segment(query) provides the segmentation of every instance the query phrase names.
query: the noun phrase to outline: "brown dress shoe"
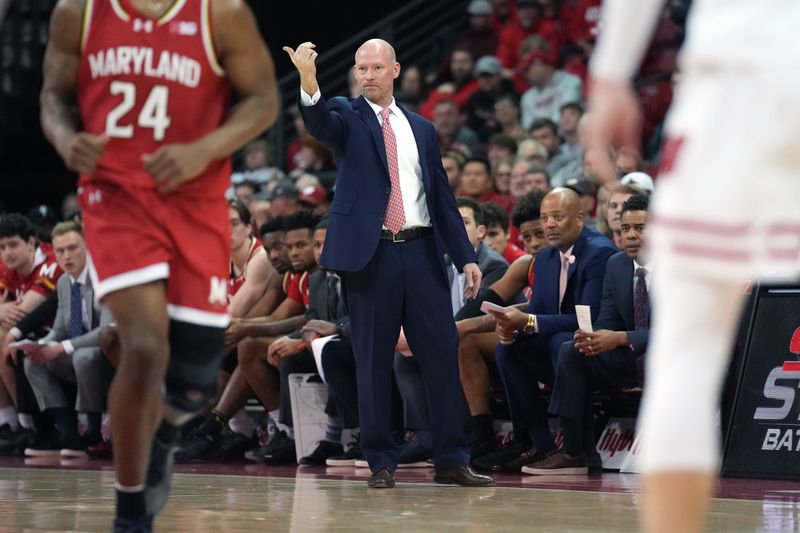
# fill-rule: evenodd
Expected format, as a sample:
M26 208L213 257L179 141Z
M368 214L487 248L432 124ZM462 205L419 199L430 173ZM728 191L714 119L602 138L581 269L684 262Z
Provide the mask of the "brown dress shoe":
M393 488L395 485L394 472L388 468L384 468L372 474L368 482L368 487L371 488L380 489Z
M434 477L435 482L443 484L451 484L463 486L476 487L494 486L495 483L492 477L476 473L469 465L463 465L456 468L445 470L437 470Z

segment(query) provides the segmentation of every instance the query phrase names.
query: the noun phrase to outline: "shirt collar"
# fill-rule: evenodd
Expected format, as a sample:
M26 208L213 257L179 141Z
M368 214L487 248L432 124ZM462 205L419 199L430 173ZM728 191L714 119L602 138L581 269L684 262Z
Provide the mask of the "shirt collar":
M645 265L638 263L638 261L634 260L633 259L634 267L634 271L635 273L638 269L639 268L645 268L646 272L646 273L650 273L650 269Z
M575 245L574 244L565 252L561 253L561 257L569 257L571 256Z
M88 262L87 264L77 278L72 278L74 277L70 276L71 283L75 283L76 282L80 283L85 286L86 284L87 279L88 275Z
M397 116L400 116L401 111L396 102L393 96L391 102L388 107L391 111L391 112ZM366 101L373 110L376 115L380 115L383 108L376 104L365 98Z

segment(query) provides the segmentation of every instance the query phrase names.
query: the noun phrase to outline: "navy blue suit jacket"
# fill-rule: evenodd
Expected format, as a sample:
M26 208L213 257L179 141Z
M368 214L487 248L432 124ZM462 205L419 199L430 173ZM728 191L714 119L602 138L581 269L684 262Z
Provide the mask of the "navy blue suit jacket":
M335 155L338 169L335 197L330 207L328 231L321 261L325 268L340 272L355 272L364 268L376 251L390 193L390 184L382 131L376 114L362 96L352 100L337 96L327 103L322 96L314 106L299 105L308 133L330 148ZM446 276L445 252L460 271L466 263L477 262L476 255L469 242L442 164L440 152L433 124L420 116L401 108L409 121L417 145L424 189L443 274Z
M635 331L633 300L633 291L634 263L623 251L611 257L608 261L606 269L601 307L594 325L595 330L605 329L615 331L626 331L634 353L638 355L646 352L649 339L649 330L643 330Z
M576 260L568 269L568 281L565 295L561 306L559 306L559 281L561 269L560 251L551 246L539 252L534 263L535 282L528 313L536 315L539 335L547 337L560 332L574 333L578 326L574 305L589 305L593 317L598 316L601 300L607 260L619 250L609 239L589 229L584 227L572 250ZM561 313L562 307L565 312Z

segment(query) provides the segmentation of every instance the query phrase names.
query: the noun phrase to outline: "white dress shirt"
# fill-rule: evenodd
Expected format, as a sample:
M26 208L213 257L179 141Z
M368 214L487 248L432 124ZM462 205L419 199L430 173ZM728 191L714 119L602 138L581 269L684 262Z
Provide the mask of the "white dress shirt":
M651 285L652 273L651 269L644 265L639 264L635 259L633 262L634 269L633 282L634 295L636 288L636 284L638 283L638 279L636 273L639 267L645 268L645 283L649 293Z
M398 106L393 98L389 108L391 112L389 120L397 141L399 174L406 222L403 228L409 228L421 226L431 226L431 222L422 181L422 174L418 149L415 138L408 119ZM317 91L313 96L309 95L301 87L300 92L301 104L307 106L316 104L321 96L321 91ZM366 100L377 116L378 122L382 125L381 107L374 103Z

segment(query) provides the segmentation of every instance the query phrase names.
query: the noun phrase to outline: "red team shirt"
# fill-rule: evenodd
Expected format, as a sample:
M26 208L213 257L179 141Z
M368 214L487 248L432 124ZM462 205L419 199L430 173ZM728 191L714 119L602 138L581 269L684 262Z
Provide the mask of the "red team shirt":
M309 277L308 272L295 273L291 272L287 272L284 276L283 283L283 290L287 297L305 306L307 310L310 303L309 282Z
M235 275L233 262L231 260L229 283L228 290L229 300L231 300L245 282L246 278L246 271L249 263L262 247L261 241L257 238L253 238L250 245L250 248L241 273L237 276Z
M177 0L166 14L157 21L138 14L129 0L87 0L82 39L82 58L78 81L78 99L84 131L95 134L108 133L110 140L94 174L81 176L81 186L96 180L111 181L126 187L155 188L155 182L145 171L141 156L155 152L161 145L194 141L217 128L227 117L230 90L228 82L214 52L208 0ZM182 194L214 196L223 194L230 184L230 158L211 162L205 173L181 187Z
M77 97L84 130L93 134L106 134L110 139L94 173L80 176L80 201L84 214L86 238L97 275L96 293L100 299L110 292L167 278L168 310L172 319L216 327L227 327L228 283L230 252L230 229L224 192L230 184L230 158L212 161L204 172L168 194L160 194L152 177L145 170L142 158L165 145L191 143L219 127L227 119L231 87L214 51L210 0L176 0L162 17L154 20L138 13L129 0L87 0L83 23Z
M0 291L9 291L5 301L20 301L28 291L33 291L47 297L55 290L57 281L63 273L56 261L51 247L42 245L36 249L33 268L29 276L22 276L18 272L8 269L4 264L0 270Z

